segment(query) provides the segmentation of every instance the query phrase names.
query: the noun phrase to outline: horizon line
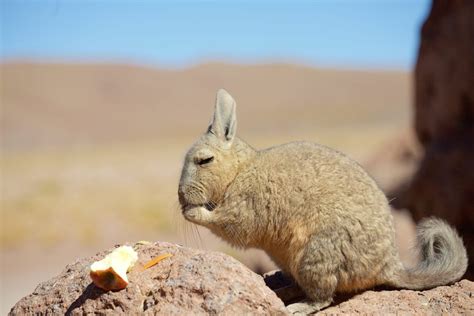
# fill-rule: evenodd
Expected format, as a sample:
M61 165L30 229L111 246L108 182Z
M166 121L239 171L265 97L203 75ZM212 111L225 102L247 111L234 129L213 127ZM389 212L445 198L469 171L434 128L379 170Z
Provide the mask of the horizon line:
M399 72L408 73L414 71L414 66L408 68L403 66L370 64L366 65L356 65L352 63L345 64L337 63L323 63L319 64L302 60L284 59L248 59L204 58L198 59L186 63L176 64L153 62L149 62L140 60L121 58L51 58L29 57L9 57L7 58L0 58L0 65L15 64L31 64L74 65L119 65L160 70L175 71L180 71L193 69L208 65L249 66L291 66L314 69L327 70L339 70L363 72Z

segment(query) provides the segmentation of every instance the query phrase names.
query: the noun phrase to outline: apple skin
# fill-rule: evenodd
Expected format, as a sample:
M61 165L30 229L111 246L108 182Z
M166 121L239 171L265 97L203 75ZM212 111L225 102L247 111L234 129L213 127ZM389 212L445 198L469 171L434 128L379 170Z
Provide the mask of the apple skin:
M128 285L128 281L125 280L111 267L105 270L90 271L90 276L92 279L94 284L98 287L106 291L113 290L111 291L116 291L124 289Z

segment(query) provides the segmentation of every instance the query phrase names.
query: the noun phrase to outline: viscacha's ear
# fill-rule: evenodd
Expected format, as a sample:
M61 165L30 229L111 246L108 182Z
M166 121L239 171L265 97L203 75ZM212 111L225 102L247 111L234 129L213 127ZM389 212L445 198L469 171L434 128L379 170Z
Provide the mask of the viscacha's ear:
M213 117L211 124L209 127L209 132L215 135L219 139L229 146L231 145L234 139L236 132L237 125L236 112L236 102L232 97L227 91L223 89L219 89L217 92L214 116Z

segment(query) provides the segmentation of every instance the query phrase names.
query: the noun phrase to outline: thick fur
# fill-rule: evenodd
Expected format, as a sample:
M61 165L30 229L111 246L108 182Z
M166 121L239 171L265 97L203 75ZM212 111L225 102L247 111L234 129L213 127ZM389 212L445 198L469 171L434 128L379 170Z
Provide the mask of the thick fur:
M254 247L265 250L281 269L293 277L309 298L308 302L290 305L291 312L312 312L329 305L335 292L347 292L370 288L377 285L387 285L404 288L423 289L454 282L461 278L467 268L467 254L461 239L454 230L441 220L433 219L422 222L418 228L418 241L423 261L414 269L405 269L400 261L395 243L394 225L387 199L372 178L355 162L339 152L321 145L307 142L295 142L258 151L235 136L237 125L235 100L224 90L219 90L213 120L206 133L194 144L186 155L178 192L184 216L187 220L206 227L234 246L244 248Z

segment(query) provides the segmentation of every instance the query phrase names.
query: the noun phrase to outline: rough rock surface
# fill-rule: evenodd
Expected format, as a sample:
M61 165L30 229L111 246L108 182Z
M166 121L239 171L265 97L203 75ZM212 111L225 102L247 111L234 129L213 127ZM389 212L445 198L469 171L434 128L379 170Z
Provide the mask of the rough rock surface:
M451 286L443 286L435 288L431 290L421 291L404 290L396 291L367 291L337 305L328 308L318 313L318 315L347 315L351 314L376 315L474 315L474 282L463 280Z
M441 314L450 315L474 315L474 282L463 280L450 286L443 286L428 290L423 291L401 290L371 290L352 295L342 294L335 295L334 303L330 306L316 314L318 315L352 315L356 314L369 315L437 315ZM302 291L288 278L279 271L273 271L265 274L265 280L266 284L277 292L279 296L286 304L294 302L302 298Z
M223 254L192 249L164 242L158 242L153 244L133 246L140 256L138 262L128 275L130 282L126 289L116 292L104 292L92 284L89 275L89 267L91 263L104 257L110 250L102 252L92 257L79 260L67 266L60 275L39 285L32 294L20 300L12 309L10 313L16 315L33 314L91 314L95 313L114 314L173 314L178 315L193 314L226 314L230 315L255 314L285 314L286 310L282 302L265 284L262 278L234 259ZM172 253L173 257L166 259L146 270L141 269L142 264L162 253Z
M286 315L287 313L282 300L289 304L304 298L303 292L288 278L278 271L267 274L264 280L231 257L218 253L191 249L163 242L133 245L139 256L138 264L128 274L130 283L125 290L114 292L105 292L92 284L89 275L89 266L93 262L104 257L110 250L102 252L92 257L79 260L67 266L60 275L39 285L33 293L20 300L11 310L10 315L40 314L44 315L59 314L73 315L82 314L160 314L168 315L209 314L235 315L256 314ZM332 306L320 312L321 315L350 314L474 314L474 282L463 280L451 286L445 286L425 291L393 290L369 291L353 296L337 295ZM142 269L142 264L162 253L171 253L173 256L146 270ZM276 290L282 301L277 297L270 287Z
M431 215L443 218L456 227L463 238L470 258L474 258L474 174L474 16L474 0L434 0L430 13L421 30L421 43L415 71L415 128L417 136L423 147L425 153L415 174L406 187L400 189L393 203L396 207L409 209L416 221ZM474 267L472 259L466 277L470 279L474 278Z

